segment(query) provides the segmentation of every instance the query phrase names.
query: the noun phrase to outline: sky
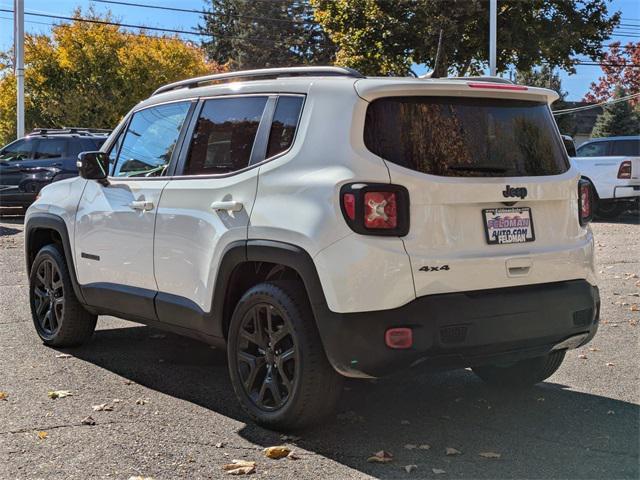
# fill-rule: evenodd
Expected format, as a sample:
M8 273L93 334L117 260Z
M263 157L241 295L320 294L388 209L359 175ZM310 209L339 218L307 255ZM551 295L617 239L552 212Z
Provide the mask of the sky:
M120 22L146 26L190 31L201 21L201 17L195 13L165 11L161 10L128 6L98 3L94 3L89 0L25 0L25 12L43 13L70 17L76 7L86 8L92 4L99 13L110 10ZM621 10L623 26L619 27L611 41L620 41L624 44L630 41L640 42L640 0L612 0L610 11ZM591 83L597 80L601 73L599 66L578 66L576 74L572 75L560 70L563 88L568 92L568 100L580 101L588 90ZM8 50L13 42L13 28L12 13L0 11L0 50ZM205 4L204 0L123 0L130 2L198 10ZM25 31L31 33L48 33L51 25L42 25L56 21L52 19L25 15ZM13 0L0 0L0 10L13 10ZM198 41L200 37L188 35L181 35L186 39Z

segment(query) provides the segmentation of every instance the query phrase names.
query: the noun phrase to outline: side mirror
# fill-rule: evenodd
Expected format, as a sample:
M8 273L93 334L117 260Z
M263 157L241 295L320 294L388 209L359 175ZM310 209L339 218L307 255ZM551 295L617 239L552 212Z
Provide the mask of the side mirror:
M108 177L109 167L109 158L106 153L97 151L93 151L89 152L83 152L78 155L77 167L81 177L90 180L104 181Z

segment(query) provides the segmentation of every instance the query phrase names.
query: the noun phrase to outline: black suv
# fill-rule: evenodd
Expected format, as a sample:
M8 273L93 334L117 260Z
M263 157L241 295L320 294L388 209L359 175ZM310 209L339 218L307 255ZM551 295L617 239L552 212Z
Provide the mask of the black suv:
M110 132L106 130L83 128L65 128L63 129L36 129L28 135L11 143L0 149L0 207L22 207L26 209L35 199L42 187L50 183L78 175L76 163L79 152L98 150L105 141Z

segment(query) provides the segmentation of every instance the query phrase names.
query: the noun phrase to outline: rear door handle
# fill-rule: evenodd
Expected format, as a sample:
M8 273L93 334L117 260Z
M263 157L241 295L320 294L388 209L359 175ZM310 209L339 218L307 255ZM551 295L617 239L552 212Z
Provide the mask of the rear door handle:
M216 211L227 211L238 212L242 210L243 206L242 202L234 201L216 201L211 204L210 208Z
M132 210L148 211L152 210L154 207L154 205L152 201L133 201L128 205Z

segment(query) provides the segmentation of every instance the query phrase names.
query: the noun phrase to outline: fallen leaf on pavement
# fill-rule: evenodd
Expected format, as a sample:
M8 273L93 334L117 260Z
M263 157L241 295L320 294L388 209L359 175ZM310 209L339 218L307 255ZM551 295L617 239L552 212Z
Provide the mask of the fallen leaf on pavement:
M49 391L48 393L48 397L52 399L62 398L74 395L70 392L65 390L59 390L57 391Z
M409 464L411 465L406 465L403 467L404 469L407 473L411 473L412 471L417 469L418 468L417 465L413 464Z
M37 434L38 438L41 440L43 440L47 438L48 434L46 431L39 431Z
M589 349L590 351L595 352L600 351L600 349L596 347L590 347Z
M586 359L588 358L586 354L581 354L577 356L579 357L577 358L582 359Z
M287 456L291 451L290 449L285 446L271 446L273 447L268 447L263 450L264 455L272 459L279 459Z
M295 453L297 452L291 451L287 456L288 459L291 460L300 460L301 458L300 456Z
M144 405L148 403L148 399L142 398L138 398L135 403L138 405Z
M0 401L5 400L3 401L7 401L8 395L9 394L3 391L0 391Z
M95 411L113 411L113 407L108 404L104 403L106 404L93 405L92 408Z
M225 443L223 442L218 442L214 444L215 448L223 448L225 445Z
M445 474L446 472L445 470L436 468L432 468L432 472L435 474Z
M408 450L412 450L417 448L417 445L413 444L406 444L405 443L404 448Z
M229 464L223 465L223 470L225 470L227 474L236 475L242 475L254 473L256 466L256 462L252 461L238 460L232 460L233 463Z
M606 365L607 366L611 367L616 365L614 364L616 363L608 362L607 362Z
M456 449L451 447L447 447L445 450L445 454L448 456L460 455L462 452Z
M478 455L484 458L491 459L497 459L501 458L501 454L493 452L482 452Z
M72 356L72 355L64 353L62 353L55 356L57 358L65 359L67 358L71 358Z
M640 309L638 305L637 304L633 304L632 306L631 304L630 311L640 311Z
M88 416L81 420L81 423L84 425L95 425L96 423L96 421L90 416Z
M390 453L383 450L377 452L367 459L367 462L374 463L388 463L392 461L393 461L393 455Z
M420 444L418 448L422 450L428 450L432 447L428 444Z

